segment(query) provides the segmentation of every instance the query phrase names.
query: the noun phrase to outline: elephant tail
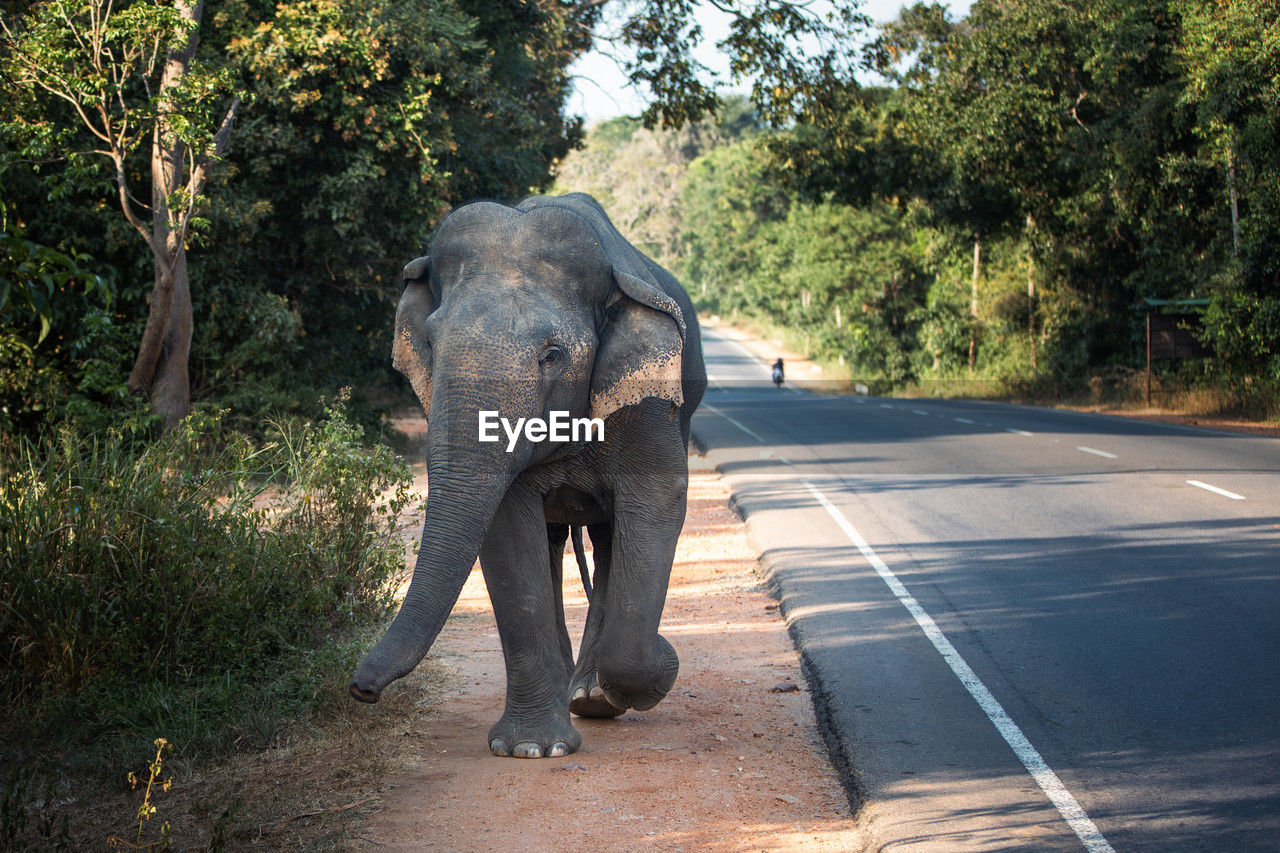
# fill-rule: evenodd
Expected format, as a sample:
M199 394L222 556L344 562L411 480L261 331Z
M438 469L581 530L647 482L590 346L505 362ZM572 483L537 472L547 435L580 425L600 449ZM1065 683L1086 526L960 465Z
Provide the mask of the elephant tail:
M589 603L593 593L588 565L585 557L582 533L582 526L570 526L570 532L575 556L579 569L586 597Z

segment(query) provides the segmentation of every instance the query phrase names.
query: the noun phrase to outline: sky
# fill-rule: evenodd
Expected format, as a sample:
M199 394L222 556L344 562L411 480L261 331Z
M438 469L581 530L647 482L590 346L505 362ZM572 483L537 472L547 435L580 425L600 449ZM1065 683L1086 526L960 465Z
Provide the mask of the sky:
M575 86L569 100L567 112L571 115L583 115L589 126L599 121L621 115L638 115L648 105L645 93L629 85L622 70L614 60L598 50L587 54L570 68L575 78ZM695 54L702 64L720 73L723 86L728 82L728 59L715 48L715 43L727 35L727 17L704 4L698 16L706 39ZM861 8L876 24L895 18L903 4L902 0L863 0ZM954 19L967 14L971 0L952 0L947 4ZM741 90L745 92L750 86L742 85Z

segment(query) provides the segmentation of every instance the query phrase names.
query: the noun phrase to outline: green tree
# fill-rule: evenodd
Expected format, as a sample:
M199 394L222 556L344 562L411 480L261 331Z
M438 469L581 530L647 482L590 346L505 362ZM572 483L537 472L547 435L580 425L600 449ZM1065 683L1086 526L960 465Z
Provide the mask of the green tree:
M910 377L909 353L915 348L914 310L923 299L928 283L910 233L899 212L884 204L856 208L828 201L816 204L802 203L792 205L785 219L765 227L758 263L749 280L763 307L774 317L784 318L788 326L809 332L812 352L823 357L843 359L864 378L884 378L898 383Z
M732 145L715 148L692 162L682 192L685 256L678 268L702 307L725 312L754 307L755 301L745 285L757 262L765 226L786 217L790 205L786 195L770 176L768 161L754 142L743 141Z
M101 277L80 267L86 257L73 257L27 238L21 225L10 221L5 206L0 200L0 363L5 367L0 373L0 451L8 451L12 437L36 431L50 420L50 405L67 395L66 378L50 354L51 346L42 346L50 336L61 304L78 300L82 311L90 305L110 302L113 293Z
M59 0L25 5L20 14L0 19L4 37L3 76L29 91L31 99L52 98L69 108L77 122L74 137L70 127L50 120L31 122L12 114L3 129L22 143L28 156L59 156L71 162L71 173L82 177L95 166L87 161L101 157L110 163L120 211L148 247L155 267L148 317L128 383L134 394L145 394L170 428L189 412L190 398L187 364L192 332L190 287L187 269L187 244L212 164L226 147L239 100L230 90L224 69L195 61L203 3L177 0L173 6L138 1L115 6L106 0L73 6ZM135 154L149 140L149 180L139 180ZM133 188L150 183L149 205L138 200ZM87 151L77 145L87 132L90 141Z
M1274 248L1280 239L1280 153L1276 146L1280 125L1280 4L1263 0L1244 0L1232 3L1179 3L1185 34L1178 56L1188 80L1181 101L1194 112L1196 137L1202 144L1197 156L1215 180L1215 192L1209 194L1207 226L1219 246L1218 255L1230 257L1214 265L1207 282L1211 303L1206 325L1236 390L1264 409L1280 410L1280 291L1280 263Z
M109 302L111 293L100 277L82 270L78 262L88 258L73 258L64 253L26 238L21 227L10 223L6 207L0 199L0 315L8 326L24 325L23 320L38 321L40 330L34 341L37 346L48 337L53 321L56 292L83 279L85 295L96 292ZM17 346L29 352L33 347L14 331L10 331Z
M1174 60L1180 36L1179 19L1166 0L1101 0L990 2L978 0L966 20L954 24L937 4L917 4L885 28L866 53L866 61L896 85L885 97L866 98L851 80L806 116L797 168L812 185L828 184L840 199L917 198L926 204L934 225L951 233L954 244L969 242L979 259L991 255L980 250L1017 237L1031 256L1031 288L1039 292L1028 324L1055 330L1064 346L1050 340L1051 366L1064 373L1078 372L1093 364L1135 358L1139 345L1135 306L1142 296L1186 296L1198 286L1196 272L1215 251L1205 216L1212 177L1197 158L1189 111L1178 101L1182 77ZM1044 317L1051 305L1069 313Z
M272 409L306 407L337 384L394 382L386 356L402 264L424 251L430 233L448 207L478 197L512 202L548 184L550 165L578 140L578 122L563 116L568 66L586 45L581 32L595 12L554 4L325 0L280 4L226 0L211 17L210 39L222 44L241 70L249 97L242 139L228 154L222 180L210 188L219 209L204 240L218 250L202 253L197 263L210 288L197 310L210 334L200 342L196 391L254 418Z
M727 99L713 115L675 130L646 129L638 118L618 117L595 127L587 137L583 148L572 153L559 164L554 192L585 191L599 199L623 234L666 266L679 267L686 253L684 198L682 194L690 163L713 149L758 135L762 129L747 99L740 95Z
M621 45L629 78L651 94L651 104L640 117L647 127L677 128L711 114L721 103L714 74L694 57L694 50L706 39L696 15L699 9L708 6L729 17L729 35L716 45L729 56L732 82L752 82L752 99L763 118L774 125L786 125L811 97L821 93L830 80L849 73L847 44L868 22L855 3L839 4L824 16L803 0L713 0L704 4L693 0L647 0L626 6L616 33L600 29L595 35L596 42Z
M474 0L388 0L371 4L337 0L212 0L203 10L190 75L218 72L226 90L243 92L236 131L204 186L207 203L188 218L181 249L197 287L189 291L194 329L189 365L194 400L218 400L255 423L271 410L311 409L337 385L394 382L385 359L400 265L421 251L438 218L451 205L479 196L512 201L548 184L551 165L580 139L580 121L563 116L569 64L589 45L597 7L591 4L481 3ZM116 294L111 334L144 335L141 317L159 310L153 287L135 283L156 273L146 243L130 244L131 225L121 215L113 160L73 153L98 148L71 103L33 85L0 89L5 132L0 138L0 168L4 199L15 220L52 250L93 259L85 262ZM79 362L71 356L86 306L66 298L53 306L51 341L42 356L64 376L58 387L75 388ZM134 146L122 161L131 213L145 224L147 206L136 200L150 173L146 132L127 137ZM147 98L142 66L109 104L154 109L159 100ZM55 7L27 2L5 16L12 38L35 38L28 20ZM217 92L182 89L207 114L229 105ZM164 4L138 1L138 14L178 16ZM157 47L155 74L166 54Z

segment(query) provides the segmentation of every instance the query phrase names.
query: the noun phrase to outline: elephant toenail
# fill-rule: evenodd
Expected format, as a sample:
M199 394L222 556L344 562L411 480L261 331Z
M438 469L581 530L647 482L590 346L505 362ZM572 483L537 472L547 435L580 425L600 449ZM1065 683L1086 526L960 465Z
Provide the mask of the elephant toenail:
M540 746L534 743L524 742L516 745L514 752L514 757L525 758L539 758L544 757Z
M579 687L574 693L572 699L574 701L587 698L588 694L586 688Z
M550 748L549 757L561 757L569 754L569 749L566 743L561 742L557 742Z
M604 689L597 685L592 688L590 694L592 698L600 698L604 697Z
M490 746L492 754L499 757L510 757L511 753L506 743L502 739L495 738L490 742Z

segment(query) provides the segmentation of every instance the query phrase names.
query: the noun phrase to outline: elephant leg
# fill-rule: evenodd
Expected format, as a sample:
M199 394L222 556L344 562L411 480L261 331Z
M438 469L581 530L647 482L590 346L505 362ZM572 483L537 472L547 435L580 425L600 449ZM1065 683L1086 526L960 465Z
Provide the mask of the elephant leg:
M561 656L567 671L572 676L574 669L572 646L565 619L563 595L563 561L565 545L569 535L569 525L547 523L546 527L550 552L550 564L552 588L554 593L554 613L556 618L558 638Z
M616 717L627 709L615 706L606 699L597 679L597 648L600 638L612 556L612 526L606 523L589 526L588 531L592 543L594 560L593 595L589 607L577 664L571 684L571 711L581 717L603 718Z
M600 639L596 650L597 678L606 700L615 707L649 710L668 694L678 674L678 657L669 642L658 633L678 537L683 524L686 505L687 472L670 470L641 479L616 495L612 555L607 596L604 596Z
M556 597L548 565L549 543L541 496L516 480L500 504L480 552L481 565L495 613L506 664L507 686L504 714L489 732L489 746L494 755L534 758L560 756L575 752L582 739L570 722L567 699L570 673L565 663L555 609Z

